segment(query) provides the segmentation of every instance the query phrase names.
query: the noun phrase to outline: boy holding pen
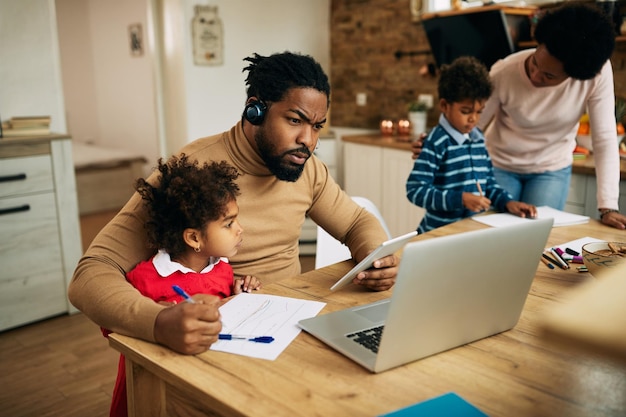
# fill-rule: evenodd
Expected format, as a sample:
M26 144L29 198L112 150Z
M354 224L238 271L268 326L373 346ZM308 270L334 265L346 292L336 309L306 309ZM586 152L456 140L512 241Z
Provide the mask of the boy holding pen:
M240 175L235 168L223 161L200 164L196 161L190 161L184 154L179 157L173 157L166 163L159 160L160 182L155 186L142 179L137 180L136 188L147 208L148 218L144 219L150 245L159 251L150 259L139 263L125 277L143 295L165 305L173 305L185 301L189 295L194 296L184 308L191 309L198 308L197 304L214 303L220 298L261 288L261 284L256 277L246 276L240 279L234 279L233 270L226 257L234 256L242 243L243 230L237 219L239 210L236 199L240 192L235 180ZM110 411L110 417L127 417L127 402L124 357L120 355L117 378ZM102 329L104 335L108 336L110 330Z
M422 150L406 182L407 198L414 204L424 208L428 211L417 229L421 233L457 221L493 207L499 211L506 211L521 217L536 217L536 206L513 200L509 194L495 182L490 158L486 149L483 134L476 126L486 102L493 90L487 69L474 57L460 57L451 64L442 67L438 86L439 102L441 113L438 124L429 134L424 141Z

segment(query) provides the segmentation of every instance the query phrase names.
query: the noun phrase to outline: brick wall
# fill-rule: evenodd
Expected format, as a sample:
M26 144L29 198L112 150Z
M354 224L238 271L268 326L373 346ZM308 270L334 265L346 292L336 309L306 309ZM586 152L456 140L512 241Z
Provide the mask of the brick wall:
M378 128L380 120L386 118L396 120L407 116L406 104L422 93L433 94L437 102L436 86L437 80L433 77L420 75L421 68L434 62L422 25L412 21L409 6L410 0L331 0L331 64L332 100L330 116L331 125L360 128ZM626 97L626 41L618 42L613 59L616 94ZM364 106L356 106L356 93L366 93L368 103ZM429 113L429 126L435 124L439 113L436 109ZM417 55L396 58L396 51L418 52Z

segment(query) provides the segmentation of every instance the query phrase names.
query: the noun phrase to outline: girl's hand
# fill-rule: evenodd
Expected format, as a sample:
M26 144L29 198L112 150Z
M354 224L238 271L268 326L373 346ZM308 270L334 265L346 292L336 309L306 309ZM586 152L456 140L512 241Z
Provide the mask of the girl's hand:
M253 290L257 290L261 289L261 282L256 277L247 275L249 276L235 278L233 289L233 294L238 294L244 292L250 293Z

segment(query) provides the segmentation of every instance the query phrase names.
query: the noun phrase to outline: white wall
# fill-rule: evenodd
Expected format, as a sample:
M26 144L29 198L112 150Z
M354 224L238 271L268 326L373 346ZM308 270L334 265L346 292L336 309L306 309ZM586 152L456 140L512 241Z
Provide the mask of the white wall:
M147 43L147 0L56 0L59 29L59 37L68 123L74 140L123 149L145 155L152 166L159 155L152 58ZM129 43L128 26L135 23L142 24L144 36L144 53L141 57L131 55Z
M69 128L77 140L125 148L145 154L153 167L158 156L166 156L174 152L183 144L197 138L229 129L239 119L245 103L244 66L243 58L255 52L262 54L291 50L313 55L328 73L330 57L329 30L330 0L165 0L56 0L59 19L59 33ZM179 109L169 121L170 125L181 124L178 130L184 137L164 140L166 149L159 149L158 134L171 133L166 129L159 130L157 102L162 84L157 81L157 60L152 52L159 42L150 43L149 4L160 8L170 15L163 18L172 27L154 29L163 33L162 51L157 51L166 59L179 59L180 72L167 72L166 87L180 90L175 94L166 94L163 106ZM191 23L196 4L217 6L224 30L224 64L219 67L193 65ZM143 57L132 57L128 50L127 25L136 22L143 23L145 52Z
M67 133L60 70L56 22L53 0L0 0L0 117L4 120L17 116L51 115L51 130L56 133Z
M56 0L58 34L59 40L67 123L75 141L97 143L100 138L97 114L98 102L96 98L94 65L93 60L90 24L88 19L89 13L89 2L84 0Z
M245 103L245 75L241 70L248 64L242 59L255 53L265 55L286 50L308 54L317 59L329 75L330 67L330 0L265 0L261 1L247 0L184 0L185 14L185 80L188 140L227 130L239 120ZM224 64L220 66L197 66L193 64L191 26L191 21L194 14L193 7L197 4L218 6L218 13L222 21L224 36Z

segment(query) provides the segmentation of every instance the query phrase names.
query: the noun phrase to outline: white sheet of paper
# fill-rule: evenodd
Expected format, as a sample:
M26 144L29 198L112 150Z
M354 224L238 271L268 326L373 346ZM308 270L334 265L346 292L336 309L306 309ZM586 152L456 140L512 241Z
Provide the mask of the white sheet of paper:
M571 213L551 208L547 206L541 206L537 208L537 218L541 219L546 218L553 218L554 222L553 227L587 223L590 217ZM535 219L524 218L508 213L498 213L471 217L476 221L494 227L499 227L517 224L524 222L532 221Z
M312 317L318 314L326 304L322 302L270 295L243 293L234 297L219 309L222 316L222 329L221 333L253 337L260 336L272 336L275 340L270 343L258 343L245 340L220 340L211 346L211 350L226 352L263 359L275 360L279 355L295 338L302 331L297 324L299 320Z
M579 256L582 256L582 248L586 243L600 242L605 241L600 239L589 237L584 237L579 239L557 245L555 248L557 247L564 251L569 248L579 253Z

